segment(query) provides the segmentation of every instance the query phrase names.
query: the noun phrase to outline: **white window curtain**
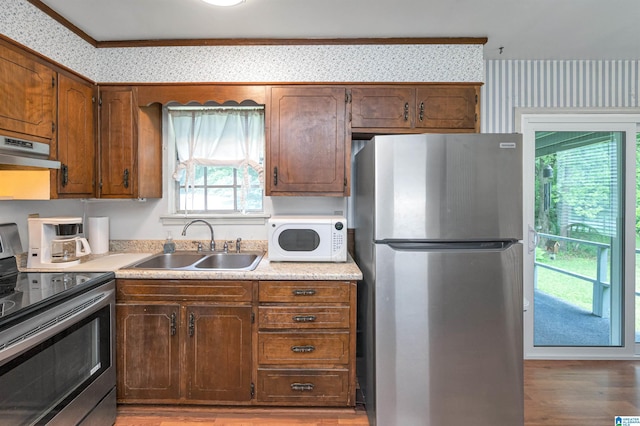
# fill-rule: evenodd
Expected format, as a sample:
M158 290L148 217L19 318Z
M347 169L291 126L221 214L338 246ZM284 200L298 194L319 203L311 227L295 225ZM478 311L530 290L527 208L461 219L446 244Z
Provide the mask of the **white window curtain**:
M264 171L263 167L265 131L264 120L264 108L258 107L168 107L169 138L174 138L178 159L173 178L179 181L185 172L187 189L193 185L196 165L207 166L229 166L243 170L245 189L249 186L247 168L251 166L258 174L260 182L264 186Z

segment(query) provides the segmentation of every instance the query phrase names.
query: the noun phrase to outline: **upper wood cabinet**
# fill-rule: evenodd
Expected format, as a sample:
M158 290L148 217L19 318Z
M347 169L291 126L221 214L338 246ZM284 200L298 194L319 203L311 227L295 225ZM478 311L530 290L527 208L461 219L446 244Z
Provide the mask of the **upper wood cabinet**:
M352 111L352 119L351 126L354 128L410 128L413 126L415 111L415 89L403 87L355 87L351 89Z
M108 86L100 88L100 119L99 166L100 179L97 195L102 198L162 198L162 166L161 105L155 104L144 107L138 107L135 87Z
M96 141L95 137L96 131L95 123L97 87L84 81L69 77L61 73L58 78L58 115L57 138L57 158L61 163L61 168L57 172L55 188L59 198L76 197L93 197L95 193L96 164L95 147Z
M448 130L458 130L479 131L479 86L459 85L449 85L445 86L433 85L418 88L416 98L416 127L441 131Z
M12 46L0 40L0 86L2 90L0 98L0 129L13 136L18 137L33 136L44 142L50 141L54 136L55 92L56 73L53 69L37 61L35 57Z
M330 87L306 86L304 87L273 87L271 91L269 129L267 143L267 163L266 195L322 195L341 196L348 195L348 156L350 156L350 140L346 117L347 106L346 87Z
M434 132L479 132L478 116L480 87L476 84L450 83L452 84L430 84L406 86L402 85L358 86L351 87L352 117L351 127L357 133L411 133Z

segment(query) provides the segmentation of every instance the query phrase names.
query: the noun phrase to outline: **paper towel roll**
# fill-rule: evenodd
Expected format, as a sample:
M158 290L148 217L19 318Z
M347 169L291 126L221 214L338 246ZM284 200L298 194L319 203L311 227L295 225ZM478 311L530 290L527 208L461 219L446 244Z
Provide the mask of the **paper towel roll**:
M101 254L109 252L109 217L88 217L88 238L91 249L94 254Z

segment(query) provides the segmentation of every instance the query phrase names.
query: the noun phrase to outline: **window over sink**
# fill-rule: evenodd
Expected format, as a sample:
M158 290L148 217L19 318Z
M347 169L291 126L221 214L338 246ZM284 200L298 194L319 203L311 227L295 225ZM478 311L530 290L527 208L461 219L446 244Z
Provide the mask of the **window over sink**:
M184 106L168 105L166 109L168 146L170 159L171 187L174 194L173 214L205 215L212 214L230 215L263 213L264 187L264 161L265 139L264 106L227 105L203 106Z

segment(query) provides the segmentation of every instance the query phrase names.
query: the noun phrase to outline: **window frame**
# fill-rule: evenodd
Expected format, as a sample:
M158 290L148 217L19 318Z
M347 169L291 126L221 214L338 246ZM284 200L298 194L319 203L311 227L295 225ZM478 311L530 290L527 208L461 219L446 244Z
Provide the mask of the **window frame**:
M210 103L184 105L173 102L163 105L162 111L163 143L165 149L164 162L163 166L164 172L165 195L167 200L166 213L160 215L160 219L163 225L183 225L186 220L203 219L213 224L223 224L232 225L236 224L249 225L264 225L270 216L271 204L264 192L263 185L263 212L225 212L221 211L201 212L182 212L178 211L179 188L177 182L173 177L177 163L177 154L175 140L168 138L168 111L169 107L183 106L192 107L223 106L238 107L247 106L264 108L266 120L266 106L258 104L239 104L235 103L222 105ZM265 160L266 162L267 136L265 131Z
M635 138L640 122L640 109L617 110L581 109L516 108L515 115L516 132L522 133L524 145L523 155L525 160L535 157L534 151L535 131L540 130L580 131L585 130L621 131L626 133L624 152L635 152ZM632 359L638 356L640 349L634 338L635 299L634 295L636 286L635 277L635 256L628 247L635 247L635 233L624 232L623 287L624 297L622 301L623 319L623 345L619 347L537 347L533 345L533 309L527 309L524 313L524 359ZM635 155L623 157L624 203L624 218L623 229L635 229ZM532 197L525 185L523 189L523 202L525 207L524 234L524 297L532 304L533 288L530 280L533 275L532 266L534 262L529 262L527 247L531 247L535 237L526 212L533 210ZM532 182L534 178L532 169L525 167L523 183Z

